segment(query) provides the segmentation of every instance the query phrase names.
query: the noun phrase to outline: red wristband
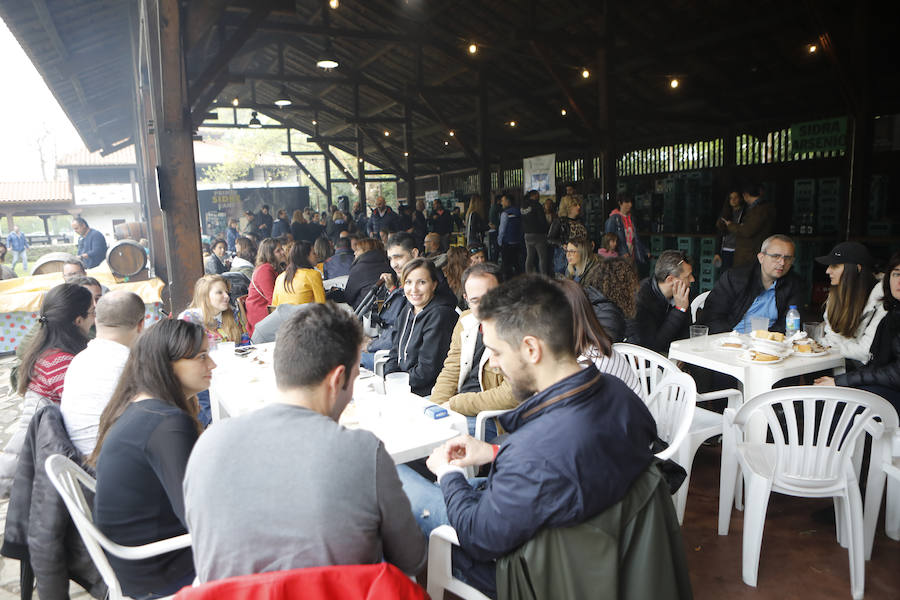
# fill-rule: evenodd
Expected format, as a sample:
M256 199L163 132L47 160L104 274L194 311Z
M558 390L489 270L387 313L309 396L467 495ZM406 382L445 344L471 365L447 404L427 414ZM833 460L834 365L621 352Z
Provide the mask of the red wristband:
M500 445L496 444L492 444L493 451L493 455L492 459L493 461L496 457L500 449Z

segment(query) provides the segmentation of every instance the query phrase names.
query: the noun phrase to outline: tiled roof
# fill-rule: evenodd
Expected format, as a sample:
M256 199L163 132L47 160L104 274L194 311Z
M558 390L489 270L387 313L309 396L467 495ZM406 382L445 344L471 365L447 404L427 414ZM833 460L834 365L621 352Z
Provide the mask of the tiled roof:
M64 181L54 181L52 182L0 182L0 203L10 203L14 202L23 203L64 203L73 201L68 182Z

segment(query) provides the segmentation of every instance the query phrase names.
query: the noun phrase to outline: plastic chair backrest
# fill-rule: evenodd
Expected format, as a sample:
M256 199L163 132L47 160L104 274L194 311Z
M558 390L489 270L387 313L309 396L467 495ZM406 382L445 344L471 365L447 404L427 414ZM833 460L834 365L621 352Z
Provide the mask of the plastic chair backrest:
M697 319L697 315L698 311L702 309L708 296L711 291L705 291L697 296L691 303L690 307L692 316L692 322L696 323Z
M105 554L103 549L118 557L129 560L139 560L190 546L191 540L189 533L179 536L141 546L131 547L122 546L111 541L96 528L93 522L91 510L82 490L82 486L92 492L96 492L96 480L68 458L59 453L46 458L45 469L51 482L61 496L92 559L107 586L110 600L118 600L124 598L117 578Z
M772 438L775 454L774 483L784 488L801 492L839 482L852 467L850 462L860 435L865 431L878 440L885 430L892 431L898 427L898 416L893 406L881 397L866 391L843 387L795 386L765 392L745 403L734 415L734 424L742 430L752 418L764 418Z
M696 402L696 386L692 377L688 373L680 372L676 373L667 373L646 403L657 425L657 435L670 446L655 455L663 461L670 458L676 454L680 446L687 438L693 418Z
M627 343L614 343L613 348L626 359L638 378L646 399L650 398L666 374L681 372L674 363L660 354L641 346Z

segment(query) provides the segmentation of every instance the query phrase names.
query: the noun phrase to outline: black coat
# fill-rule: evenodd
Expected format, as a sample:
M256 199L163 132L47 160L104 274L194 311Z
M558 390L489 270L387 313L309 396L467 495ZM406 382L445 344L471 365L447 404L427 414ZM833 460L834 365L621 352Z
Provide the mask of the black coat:
M601 292L595 288L586 285L584 289L591 304L594 312L600 324L603 328L607 335L613 343L621 342L625 339L626 329L626 319L622 310Z
M380 278L382 273L392 273L393 271L384 252L376 249L364 253L355 259L351 265L344 291L344 301L356 308L364 297Z
M636 308L635 317L627 321L627 341L650 349L662 354L667 355L671 341L688 338L691 321L691 315L689 310L683 312L673 307L660 290L655 278L650 277L642 281L636 297Z
M764 292L761 276L761 266L757 263L730 269L724 273L706 299L699 321L709 327L709 334L713 334L731 331L739 324L757 296ZM785 332L785 317L790 305L795 305L800 309L803 304L805 281L790 271L776 281L775 296L778 313L777 321L769 330Z
M385 367L384 373L403 372L409 373L409 381L412 392L421 395L429 395L442 368L449 349L452 333L458 318L454 304L448 304L441 296L437 296L416 315L411 304L407 304L396 325L395 339L390 351L390 355Z
M44 467L45 459L54 454L62 454L83 467L81 455L72 443L65 428L59 406L52 404L37 411L31 420L20 456L8 507L4 537L0 554L22 561L30 560L36 578L38 595L42 598L68 598L69 578L86 589L96 598L104 598L106 587L73 523L63 500L50 481ZM92 494L87 499L92 504Z
M835 376L836 385L847 387L860 387L877 385L900 391L900 302L895 301L890 312L880 322L871 346L872 358L865 366L851 372Z

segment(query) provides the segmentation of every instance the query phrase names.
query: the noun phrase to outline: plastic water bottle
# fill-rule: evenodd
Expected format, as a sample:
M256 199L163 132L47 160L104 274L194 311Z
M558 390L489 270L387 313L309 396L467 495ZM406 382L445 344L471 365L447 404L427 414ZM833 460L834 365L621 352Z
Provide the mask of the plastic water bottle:
M800 327L800 315L796 305L790 305L786 317L786 328L785 333L786 337L790 337L799 331Z

